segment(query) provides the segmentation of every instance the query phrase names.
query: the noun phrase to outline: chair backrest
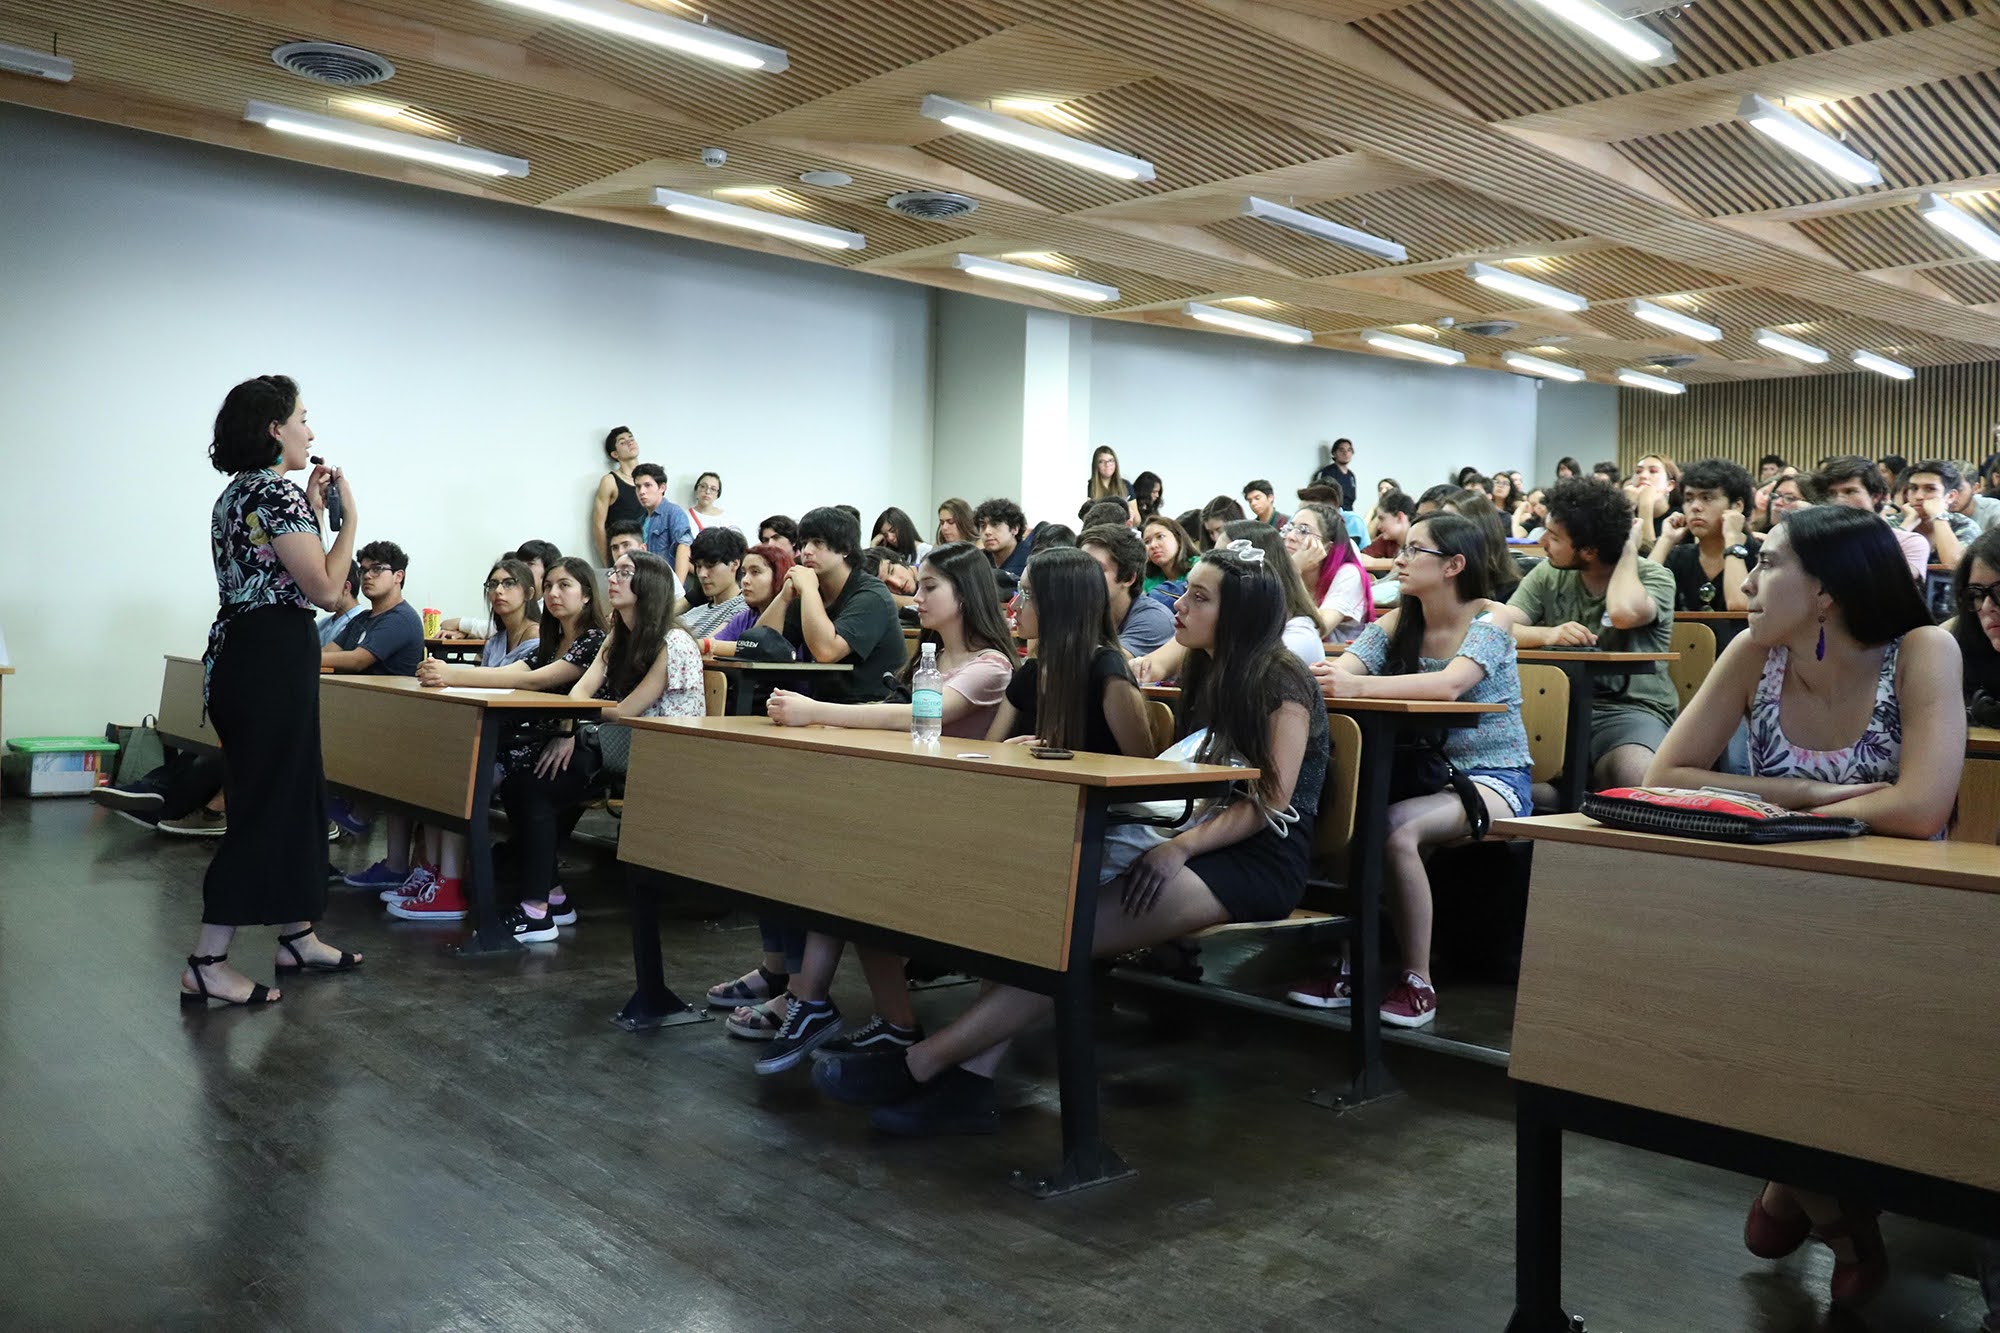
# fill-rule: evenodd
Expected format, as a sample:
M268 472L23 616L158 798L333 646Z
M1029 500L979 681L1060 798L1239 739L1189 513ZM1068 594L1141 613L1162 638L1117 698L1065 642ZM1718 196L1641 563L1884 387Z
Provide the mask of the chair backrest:
M1175 718L1172 709L1166 702L1159 700L1146 700L1147 714L1154 755L1161 754L1175 743Z
M726 710L727 688L727 678L723 672L715 670L708 670L703 672L703 679L705 698L705 713L710 716L722 716Z
M1333 712L1328 718L1330 758L1314 831L1313 860L1316 877L1345 884L1349 877L1348 862L1355 829L1362 742L1359 724L1350 716Z
M1669 674L1676 688L1681 709L1686 709L1714 665L1717 655L1716 637L1713 631L1707 624L1677 621L1671 626L1670 651L1679 653L1679 660L1668 665Z
M1552 782L1560 773L1564 762L1570 685L1569 679L1559 667L1540 664L1523 664L1519 669L1522 694L1522 721L1527 734L1532 763L1532 780L1538 782Z

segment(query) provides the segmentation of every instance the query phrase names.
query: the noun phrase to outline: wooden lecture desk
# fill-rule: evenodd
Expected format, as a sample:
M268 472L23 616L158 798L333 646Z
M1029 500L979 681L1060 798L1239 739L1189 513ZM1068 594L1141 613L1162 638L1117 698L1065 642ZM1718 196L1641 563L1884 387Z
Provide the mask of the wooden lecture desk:
M460 665L478 665L485 643L484 639L451 636L426 638L424 642L427 654L448 663Z
M614 704L564 695L515 690L423 689L412 677L329 675L320 680L321 751L328 786L367 797L370 804L411 815L429 825L463 833L468 843L466 874L473 934L454 950L462 956L520 948L501 926L495 902L490 816L502 725L529 714L595 718ZM202 665L199 659L167 657L157 726L163 737L178 745L217 748L220 742L202 715Z
M636 719L619 844L619 859L637 867L712 885L789 922L956 966L968 973L1054 996L1064 1157L1055 1173L1015 1182L1041 1198L1132 1174L1099 1136L1092 1000L1092 949L1104 831L1114 802L1196 799L1257 771L1081 753L1066 761L1035 759L1026 747L951 738L919 746L904 732L780 727L763 718ZM628 1028L650 1027L684 1006L665 985L657 925L657 876L634 874L634 953L638 987L617 1021ZM913 823L882 820L879 793L909 789L920 783L926 817ZM677 812L705 810L700 836L688 836ZM982 867L972 879L950 873L959 864ZM788 793L775 814L771 793Z
M1416 701L1357 698L1326 698L1327 711L1352 717L1361 732L1362 744L1354 826L1346 882L1355 903L1350 952L1355 1002L1349 1013L1353 1070L1348 1087L1342 1092L1314 1093L1311 1100L1330 1107L1351 1108L1398 1091L1383 1059L1383 1034L1379 1011L1381 994L1380 919L1391 777L1398 738L1409 733L1476 726L1481 715L1505 711L1505 705L1447 701ZM1180 691L1176 686L1154 685L1141 688L1146 697L1170 703L1178 710Z
M1958 794L1957 818L1949 836L1955 841L1978 843L1991 846L2000 841L2000 729L1973 727L1968 729L1965 763Z
M1748 611L1675 611L1674 616L1675 623L1686 622L1707 625L1715 635L1718 656L1728 643L1747 628Z
M1495 822L1495 834L1537 840L1510 1060L1517 1101L1517 1302L1509 1333L1564 1333L1572 1327L1561 1309L1561 1134L1569 1130L1745 1174L1743 1201L1766 1178L1994 1237L2000 1229L2000 969L2000 848L1876 837L1758 847L1614 830L1576 814Z
M723 672L728 679L730 695L729 713L740 716L752 716L755 712L754 686L777 687L809 687L814 677L850 673L854 670L852 664L803 661L784 662L740 659L726 656L703 659L704 669Z
M1568 675L1570 687L1563 771L1557 784L1559 805L1568 813L1578 809L1587 790L1592 766L1590 752L1596 679L1604 677L1651 674L1680 658L1677 653L1609 652L1592 649L1519 649L1518 663L1554 665Z

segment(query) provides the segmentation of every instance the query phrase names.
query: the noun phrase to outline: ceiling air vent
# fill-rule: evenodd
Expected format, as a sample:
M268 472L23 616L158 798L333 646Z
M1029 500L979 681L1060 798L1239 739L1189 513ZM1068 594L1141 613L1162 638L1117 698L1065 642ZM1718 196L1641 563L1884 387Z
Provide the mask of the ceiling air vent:
M1693 364L1701 358L1691 354L1663 354L1645 358L1644 364L1664 369L1675 369Z
M1517 331L1520 326L1517 322L1501 320L1462 323L1457 326L1459 332L1481 337L1498 338Z
M886 203L890 210L905 216L934 221L960 217L975 210L977 206L975 199L955 193L939 191L910 191L891 196Z
M359 48L333 42L298 42L281 46L272 52L273 62L290 72L317 82L340 86L362 86L387 80L396 72L392 63L383 57Z

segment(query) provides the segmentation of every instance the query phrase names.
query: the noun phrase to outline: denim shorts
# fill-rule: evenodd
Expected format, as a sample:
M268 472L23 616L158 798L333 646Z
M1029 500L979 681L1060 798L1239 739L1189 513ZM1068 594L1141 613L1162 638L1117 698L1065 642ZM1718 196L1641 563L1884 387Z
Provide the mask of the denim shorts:
M1502 795L1517 818L1533 814L1530 790L1531 778L1530 770L1523 768L1507 768L1503 769L1465 770L1465 775L1475 784Z

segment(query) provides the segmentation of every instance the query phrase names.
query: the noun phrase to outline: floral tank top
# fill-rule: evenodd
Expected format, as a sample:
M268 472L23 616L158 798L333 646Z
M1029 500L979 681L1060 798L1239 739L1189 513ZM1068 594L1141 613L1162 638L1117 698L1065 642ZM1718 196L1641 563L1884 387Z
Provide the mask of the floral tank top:
M1768 653L1749 711L1749 757L1752 772L1761 777L1792 777L1839 784L1894 783L1899 777L1902 742L1900 705L1894 688L1901 641L1891 641L1883 655L1870 719L1861 737L1849 746L1827 752L1794 746L1783 733L1780 721L1780 702L1789 664L1789 649L1777 648Z

